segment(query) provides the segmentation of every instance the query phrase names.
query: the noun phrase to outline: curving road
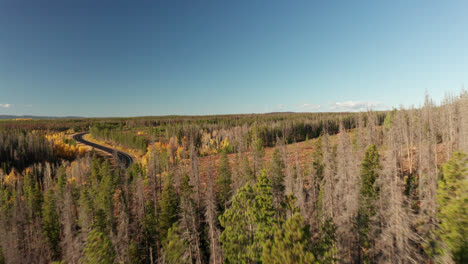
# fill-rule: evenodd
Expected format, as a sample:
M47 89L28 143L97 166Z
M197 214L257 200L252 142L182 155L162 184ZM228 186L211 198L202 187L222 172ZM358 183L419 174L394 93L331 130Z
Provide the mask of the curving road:
M123 164L127 169L133 162L133 158L129 155L123 152L107 147L91 142L90 142L86 140L82 137L90 132L83 132L75 135L73 137L74 140L81 143L103 151L112 155L113 155L114 151L117 151L117 155L121 164Z

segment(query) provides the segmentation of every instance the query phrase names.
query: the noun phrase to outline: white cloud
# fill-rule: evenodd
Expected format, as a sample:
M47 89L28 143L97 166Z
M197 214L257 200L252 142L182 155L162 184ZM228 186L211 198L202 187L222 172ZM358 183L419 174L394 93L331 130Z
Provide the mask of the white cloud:
M300 106L300 107L302 110L315 111L319 110L321 107L321 105L317 105L313 104L312 105L307 103L302 103Z
M11 107L11 104L0 104L0 107L4 108L8 108Z
M351 101L347 101L345 102L338 102L330 103L329 105L329 109L333 111L366 111L371 109L374 110L385 110L389 107L379 102L373 102Z
M321 107L321 105L312 104L306 103L300 103L296 104L279 104L275 105L271 108L267 109L270 111L277 112L285 112L289 111L294 112L309 112L318 111Z

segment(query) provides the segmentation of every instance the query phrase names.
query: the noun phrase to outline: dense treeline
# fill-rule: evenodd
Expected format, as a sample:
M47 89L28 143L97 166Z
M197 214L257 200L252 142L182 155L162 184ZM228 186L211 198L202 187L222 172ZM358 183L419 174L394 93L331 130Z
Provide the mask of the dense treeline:
M165 129L165 137L169 138L176 135L180 139L185 137L192 138L197 148L203 145L204 134L210 135L210 138L223 137L227 138L231 142L242 141L240 142L250 144L257 138L261 139L263 145L267 147L275 146L279 137L287 143L298 142L318 137L326 127L328 134L336 134L339 129L339 124L342 123L347 130L356 127L359 121L359 114L339 113L318 113L312 114L276 113L278 114L257 115L231 116L209 119L201 119L196 122L178 122L162 125ZM385 112L377 113L371 118L376 118L378 125L382 123L385 117ZM368 122L368 116L364 116L362 122ZM245 138L239 141L239 137ZM237 145L236 148L243 148Z
M66 131L71 129L77 132L82 131L86 131L94 119L47 119L29 120L0 120L0 129L17 130L24 130L31 131L36 130L50 132L61 132Z
M23 131L25 130L0 130L0 167L3 171L8 173L13 168L20 170L36 162L52 161L54 158L54 154L52 146L48 140L42 135L38 133Z
M197 146L198 132L208 130L208 123L181 125L182 135L171 134L170 141L150 145L142 163L125 170L111 165L107 160L89 155L57 166L46 163L36 163L21 171L0 172L0 263L48 263L55 260L70 263L467 263L468 254L468 215L468 143L468 96L463 94L458 97L450 97L438 108L428 99L420 109L400 109L383 116L373 112L354 114L352 119L332 115L320 129L319 137L313 140L314 151L304 164L299 161L298 154L289 150L287 135L297 133L294 137L314 136L299 129L280 134L268 144L261 134L261 124L272 124L268 131L275 131L275 124L300 124L294 120L254 121L242 132L251 137L246 145L246 137L232 137L229 141L237 150L228 156L227 148L222 150L217 161L211 155L201 162L201 146ZM274 144L272 158L266 159L266 146ZM234 133L238 124L230 129L216 127ZM120 125L111 125L114 131Z
M219 116L172 116L125 118L108 118L35 120L0 121L0 128L13 129L36 130L50 132L58 132L69 131L78 132L91 130L96 137L114 141L127 147L143 150L147 142L160 141L168 142L170 138L177 137L180 141L186 138L191 138L197 147L201 149L207 138L220 142L226 138L230 142L237 142L239 137L243 137L243 142L249 145L253 138L259 137L264 145L270 147L275 145L279 137L289 143L298 142L318 137L326 127L329 134L334 134L338 132L340 122L348 129L356 127L359 120L359 115L354 113L273 113L266 114L229 115ZM382 123L385 117L386 112L380 112L375 115L378 124ZM137 132L144 132L145 137L137 136ZM241 147L236 145L232 151L236 151ZM362 121L367 122L367 115Z
M145 152L147 147L147 142L145 138L140 136L137 136L132 133L127 132L123 131L121 126L117 127L112 124L95 124L90 130L92 136L99 139L109 140L121 145L125 147L132 148Z

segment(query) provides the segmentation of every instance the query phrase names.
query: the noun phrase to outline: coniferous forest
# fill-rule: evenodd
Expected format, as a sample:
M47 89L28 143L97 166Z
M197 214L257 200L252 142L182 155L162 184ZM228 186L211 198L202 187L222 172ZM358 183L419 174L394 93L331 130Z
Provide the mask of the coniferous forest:
M447 96L443 102L436 104L427 95L423 106L389 111L350 113L283 113L211 116L179 116L124 118L87 118L48 120L0 120L0 263L294 263L468 263L468 94L463 92L455 96ZM113 155L108 155L75 141L72 135L88 131L86 139L127 153L133 157L133 163L127 168Z

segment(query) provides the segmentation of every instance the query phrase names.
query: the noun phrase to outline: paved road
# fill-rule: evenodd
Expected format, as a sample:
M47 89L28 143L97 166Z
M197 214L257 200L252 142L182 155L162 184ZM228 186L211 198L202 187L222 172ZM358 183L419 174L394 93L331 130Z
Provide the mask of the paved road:
M129 155L123 152L110 148L91 142L90 142L86 140L82 137L90 132L83 132L73 136L74 140L81 143L103 151L108 153L112 155L116 150L120 163L124 165L127 169L133 162L133 158Z

